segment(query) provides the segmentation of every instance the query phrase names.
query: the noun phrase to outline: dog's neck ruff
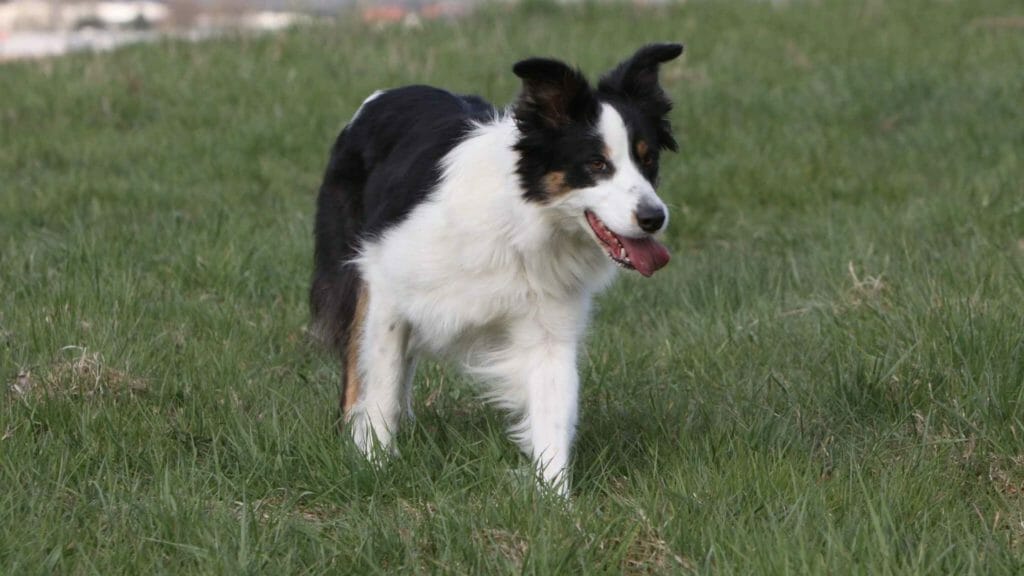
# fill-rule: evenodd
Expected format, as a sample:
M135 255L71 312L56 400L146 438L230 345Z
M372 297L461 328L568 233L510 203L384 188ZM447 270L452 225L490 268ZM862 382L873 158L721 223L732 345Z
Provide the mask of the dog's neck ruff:
M575 221L552 206L529 201L524 196L516 170L518 155L513 147L521 136L513 119L507 112L488 123L477 124L467 137L445 157L441 181L431 198L429 210L441 212L444 230L438 232L451 252L443 257L456 259L467 276L485 274L494 269L507 270L509 265L521 269L531 280L530 284L546 293L563 291L565 296L578 295L580 291L591 293L607 285L614 273L614 265L589 235L582 212Z

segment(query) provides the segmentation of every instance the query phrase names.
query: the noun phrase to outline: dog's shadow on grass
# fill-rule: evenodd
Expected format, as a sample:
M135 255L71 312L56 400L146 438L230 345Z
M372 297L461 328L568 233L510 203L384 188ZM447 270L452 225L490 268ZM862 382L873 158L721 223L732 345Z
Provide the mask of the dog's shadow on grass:
M373 481L362 486L369 492L378 492L379 483L390 485L398 493L416 493L435 485L450 484L465 487L477 484L485 485L507 475L508 470L526 466L526 461L512 442L508 440L506 430L508 422L500 412L481 405L471 407L449 406L417 407L415 421L404 420L395 439L397 457L388 459L382 467L369 465L346 437L349 471L365 478L373 477Z
M508 475L509 471L529 472L529 461L509 438L508 429L512 420L502 411L479 401L467 386L459 394L437 397L425 405L422 397L415 405L415 421L403 421L395 442L401 456L381 470L368 466L352 445L346 466L351 472L366 481L358 483L368 492L376 492L380 482L389 483L402 493L421 481L464 484L488 477L499 478ZM574 448L572 475L574 492L605 491L610 483L628 482L630 478L648 477L664 460L674 458L683 440L702 435L707 422L673 405L641 402L628 405L587 405L582 407Z
M633 407L617 409L588 410L581 418L577 433L574 461L574 484L581 489L603 485L614 479L626 480L631 477L648 475L666 455L678 450L681 437L688 434L681 415L672 410L664 409L653 411Z
M574 490L600 490L610 482L649 475L658 465L659 460L670 459L679 449L681 439L699 433L700 423L688 422L676 409L666 408L655 410L632 407L617 409L586 409L582 415L575 442L573 466ZM421 470L432 469L438 474L446 474L445 469L475 470L479 473L505 474L511 469L528 470L529 462L509 438L507 432L510 421L502 411L481 405L460 407L448 406L418 407L416 423L405 426L398 439L400 449L408 465Z

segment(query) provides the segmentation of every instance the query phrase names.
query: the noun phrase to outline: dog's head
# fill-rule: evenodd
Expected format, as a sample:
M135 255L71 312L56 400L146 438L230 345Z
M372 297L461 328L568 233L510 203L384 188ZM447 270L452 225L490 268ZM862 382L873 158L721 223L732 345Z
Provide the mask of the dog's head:
M658 82L658 65L676 58L684 51L681 44L653 44L647 45L602 77L595 90L579 71L557 60L534 58L518 62L512 70L523 82L522 91L513 111L520 136L515 148L520 155L517 168L526 199L556 210L560 220L570 222L588 232L615 263L649 276L668 262L669 252L653 238L668 222L668 210L656 193L660 152L678 149L667 117L672 105Z

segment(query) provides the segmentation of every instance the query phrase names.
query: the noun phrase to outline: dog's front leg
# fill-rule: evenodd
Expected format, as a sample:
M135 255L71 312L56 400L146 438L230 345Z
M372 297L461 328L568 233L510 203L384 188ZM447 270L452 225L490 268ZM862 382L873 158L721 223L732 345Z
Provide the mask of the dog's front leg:
M579 385L576 363L576 343L549 343L535 348L521 359L522 383L525 387L525 397L524 418L518 431L522 447L527 450L545 483L565 496L569 488L568 469L577 421Z

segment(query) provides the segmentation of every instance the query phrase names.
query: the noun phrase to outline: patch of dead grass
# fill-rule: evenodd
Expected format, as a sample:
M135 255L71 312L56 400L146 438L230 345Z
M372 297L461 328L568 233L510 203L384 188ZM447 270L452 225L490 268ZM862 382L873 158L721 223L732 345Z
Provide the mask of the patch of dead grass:
M478 537L486 548L509 562L519 571L527 554L529 546L527 540L520 533L502 529L493 528L482 530L478 533Z
M998 491L1005 496L1015 498L1024 498L1024 454L1009 458L993 459L989 466L988 477Z
M1024 16L998 16L994 17L984 17L976 18L968 23L967 28L973 30L981 29L990 30L1024 30Z
M145 379L106 365L102 356L96 352L90 352L86 347L71 346L61 349L59 358L46 367L37 374L27 370L21 370L7 388L15 397L86 397L117 396L132 395L143 392L148 389L148 383Z
M791 38L786 44L786 56L788 61L795 67L801 70L810 70L814 67L811 59L806 52L799 47Z
M295 520L299 520L313 524L321 524L341 517L345 514L341 508L324 505L315 505L304 502L309 493L303 493L296 496L290 496L287 490L282 489L268 496L250 502L235 501L229 506L230 513L237 518L241 518L243 514L251 514L253 519L264 525L274 519L283 517ZM210 511L214 510L224 505L210 504Z
M621 573L628 574L676 573L694 571L697 567L692 560L674 551L661 535L648 516L641 508L636 507L634 515L635 523L632 530L622 533L613 534L598 543L600 550L616 550L625 548L621 568Z
M858 274L854 264L851 260L847 267L851 282L851 286L846 291L840 303L835 306L839 311L856 309L862 306L879 305L885 305L889 287L882 274L876 276Z
M638 530L635 536L628 546L623 564L624 572L628 574L640 574L659 573L682 570L691 571L696 568L693 562L683 556L676 553L660 535L647 516L642 510L638 510Z
M992 532L1007 532L1011 546L1017 550L1024 546L1024 453L1013 457L993 457L989 463L988 474L988 479L995 490L1003 496L1010 505L1004 509L995 510L991 522L990 528ZM985 525L989 524L982 513L975 508Z

